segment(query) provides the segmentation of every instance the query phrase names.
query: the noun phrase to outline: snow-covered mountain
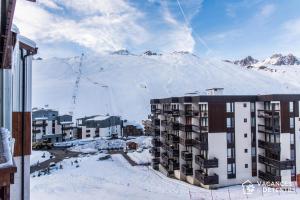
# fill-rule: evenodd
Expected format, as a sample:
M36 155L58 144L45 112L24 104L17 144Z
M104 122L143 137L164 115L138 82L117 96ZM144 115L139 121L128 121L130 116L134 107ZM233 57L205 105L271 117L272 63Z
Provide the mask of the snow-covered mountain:
M274 54L270 57L260 61L251 57L252 56L247 56L246 58L239 60L232 61L226 60L226 62L234 63L234 64L242 66L253 66L257 67L273 65L279 66L284 65L300 65L300 61L297 57L292 54L285 55L279 54Z
M214 60L210 58L199 57L187 52L174 52L169 54L155 55L151 53L136 55L124 51L119 53L111 53L100 55L84 55L82 59L81 71L79 69L81 57L63 58L55 58L34 60L33 65L33 106L40 107L47 104L53 108L59 109L61 113L66 113L73 110L75 117L96 114L111 114L120 115L129 120L134 120L139 122L147 117L150 112L150 99L174 96L181 96L188 93L199 94L204 94L205 89L215 87L221 87L225 88L224 94L254 94L277 93L300 93L300 67L298 68L287 66L279 66L274 70L268 70L256 68L250 69L219 60ZM75 82L79 80L79 87L75 89Z
M247 56L246 58L239 60L234 61L233 63L237 65L246 66L252 66L252 65L257 63L259 61L250 56Z

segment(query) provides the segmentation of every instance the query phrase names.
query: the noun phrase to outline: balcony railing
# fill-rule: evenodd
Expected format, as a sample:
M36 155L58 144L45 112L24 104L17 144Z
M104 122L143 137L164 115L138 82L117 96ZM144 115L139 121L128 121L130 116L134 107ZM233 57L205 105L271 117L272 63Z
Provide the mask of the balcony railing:
M278 118L280 114L280 110L258 110L258 117L261 118Z
M202 126L201 124L200 128L200 132L203 133L207 133L208 131L208 126Z
M43 123L33 123L32 126L35 127L44 127L48 125L49 124L45 122Z
M184 146L193 146L193 139L189 139L180 137L180 144Z
M172 115L175 116L179 116L181 113L182 112L178 109L172 109Z
M180 124L180 130L186 132L192 132L199 133L200 131L200 127L195 125L189 124Z
M168 149L168 154L169 158L179 157L179 150L178 149L174 149L170 147Z
M274 127L263 125L258 125L258 132L263 133L267 133L280 134L280 127L276 126Z
M182 151L181 154L181 158L186 161L192 161L193 157L192 153L186 151Z
M202 156L200 155L196 155L195 158L195 163L204 168L217 168L218 166L218 160L217 158L211 159L206 159Z
M200 170L196 170L195 173L195 177L198 181L204 185L211 185L218 184L219 182L219 178L217 174L211 175L206 174L202 171Z
M258 172L258 177L263 180L266 181L273 182L273 183L277 182L281 182L281 176L272 175L272 174L264 172L260 170Z
M160 164L159 163L159 158L153 158L152 160L152 164L153 163L156 165Z
M170 122L168 126L169 129L174 130L180 130L180 126L179 122Z
M261 148L266 149L277 152L280 152L281 146L280 148L280 143L273 143L260 140L258 140L258 147Z
M259 155L259 162L265 164L270 165L280 170L286 170L293 169L293 166L295 166L295 162L292 160L279 161L274 159L269 158L261 155Z
M208 150L208 142L206 141L201 141L198 139L194 139L193 142L193 146L198 149L201 150Z
M32 130L32 133L36 134L41 133L41 130L39 129L37 130Z
M184 175L189 176L193 175L193 168L189 165L184 164L182 165L181 166L181 171Z
M161 114L161 109L155 108L151 108L151 113L160 114Z
M169 144L178 144L179 142L179 137L175 135L169 135L169 141L168 139Z

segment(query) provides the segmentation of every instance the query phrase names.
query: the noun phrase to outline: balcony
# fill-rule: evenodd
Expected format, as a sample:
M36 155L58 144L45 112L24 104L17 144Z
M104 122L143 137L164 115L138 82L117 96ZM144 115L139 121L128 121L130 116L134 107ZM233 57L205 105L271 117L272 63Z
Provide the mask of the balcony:
M258 177L263 180L266 181L273 182L273 183L277 182L281 182L281 176L272 175L272 174L264 172L259 170L258 173Z
M155 147L159 147L161 144L160 140L156 138L153 138L151 142L151 144Z
M168 154L169 158L179 157L179 150L178 149L174 149L170 147L168 149Z
M269 150L275 152L280 152L280 143L273 143L260 140L258 140L258 147L261 148Z
M169 129L172 130L180 130L180 126L179 122L170 122L168 126Z
M172 110L166 109L164 109L163 112L165 114L172 114Z
M196 155L195 158L195 163L204 168L217 168L218 166L218 160L217 158L211 159L207 159L200 155Z
M263 133L279 134L280 134L280 127L278 126L273 127L271 126L262 125L258 125L258 132Z
M194 139L193 142L193 146L198 149L201 150L208 150L208 142L206 141L201 141L198 139Z
M189 165L184 164L182 165L181 166L181 172L186 176L192 176L193 174L193 168Z
M279 118L280 112L280 110L258 110L258 117L261 118Z
M186 151L182 151L181 154L181 158L186 161L192 161L192 157L193 159L192 153Z
M153 147L151 150L151 155L154 157L159 157L160 155L160 149L157 147Z
M193 139L189 139L180 137L180 144L184 146L193 146Z
M169 144L178 144L179 142L179 137L175 135L168 135L170 136L168 142L169 140Z
M181 112L180 111L179 109L172 109L172 116L179 116Z
M208 126L202 126L201 124L200 128L199 128L201 133L208 133Z
M32 130L32 133L36 134L41 133L41 130L39 129L37 130Z
M64 126L63 125L62 130L72 130L74 128L71 126Z
M186 132L192 132L199 133L200 131L200 130L199 126L194 125L190 124L184 124L186 125L182 124L180 126L180 130Z
M288 170L293 169L293 166L295 166L295 162L292 160L279 161L274 159L269 158L261 155L259 155L258 159L260 163L270 165L280 170Z
M32 126L35 127L45 127L49 124L45 122L43 123L33 123Z
M195 173L195 177L198 181L204 185L211 185L218 184L219 182L219 178L217 174L211 175L206 174L202 171L200 170L196 170Z
M174 170L179 170L179 163L173 160L170 160L169 163L169 167Z
M161 120L161 126L167 126L167 120Z
M155 108L151 108L151 113L157 114L161 114L161 109Z

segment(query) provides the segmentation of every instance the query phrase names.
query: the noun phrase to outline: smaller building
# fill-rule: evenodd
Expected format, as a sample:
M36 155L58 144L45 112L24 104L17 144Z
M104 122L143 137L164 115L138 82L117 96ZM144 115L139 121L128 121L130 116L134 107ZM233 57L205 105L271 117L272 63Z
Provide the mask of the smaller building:
M49 142L54 143L59 142L66 141L70 140L74 138L74 129L71 115L59 115L58 111L51 109L45 109L41 108L43 109L37 109L33 110L32 115L32 141L34 142L38 142L47 140Z
M120 137L122 134L122 122L121 117L117 116L112 116L104 115L106 116L96 115L92 115L94 116L89 116L81 118L76 119L76 129L77 138L80 139L90 138L105 137Z
M134 122L130 122L126 120L124 120L123 125L123 137L134 136L134 137L137 136L142 136L143 134L143 130L142 126L137 123Z

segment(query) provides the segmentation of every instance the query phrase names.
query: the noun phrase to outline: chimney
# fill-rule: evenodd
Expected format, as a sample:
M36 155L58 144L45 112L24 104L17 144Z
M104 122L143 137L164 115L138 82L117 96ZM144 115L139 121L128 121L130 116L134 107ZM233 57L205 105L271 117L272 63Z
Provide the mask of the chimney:
M224 90L224 88L209 88L211 89L206 89L207 96L208 95L222 95Z

